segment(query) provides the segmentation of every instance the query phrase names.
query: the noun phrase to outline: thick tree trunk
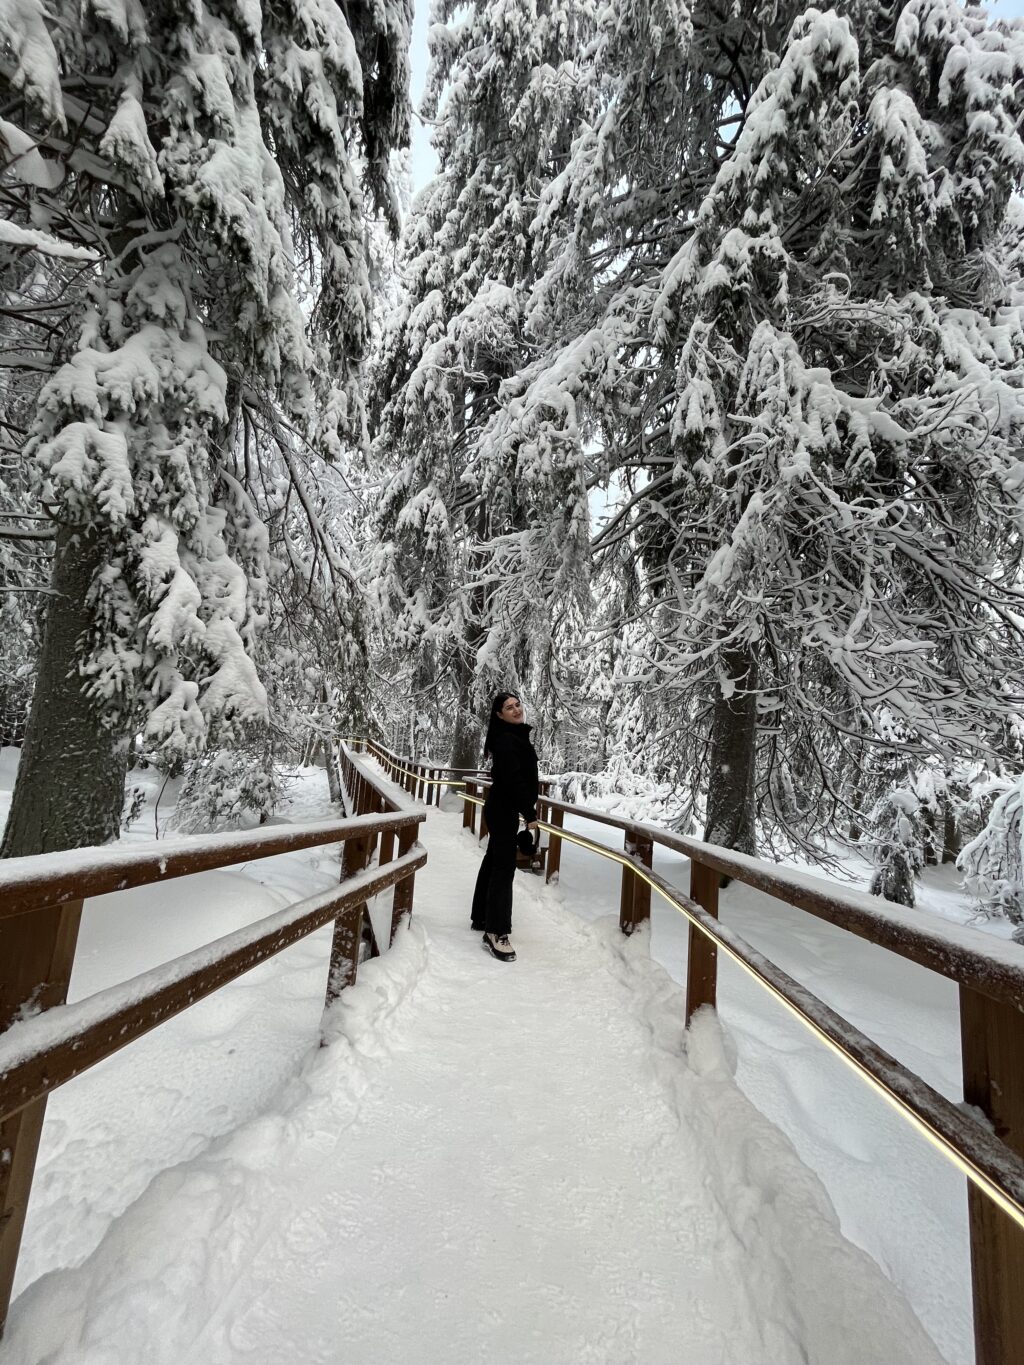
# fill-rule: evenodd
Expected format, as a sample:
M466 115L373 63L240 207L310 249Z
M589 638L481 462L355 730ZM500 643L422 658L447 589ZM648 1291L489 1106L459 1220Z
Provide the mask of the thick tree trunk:
M943 864L955 863L962 846L961 832L956 817L956 810L953 802L947 795L944 799L942 807L943 821L943 847L941 860Z
M852 812L849 819L848 839L852 842L858 842L862 835L864 827L864 816L863 807L865 794L864 773L863 767L865 760L862 752L860 760L861 765L856 778L851 800Z
M457 670L457 697L451 763L455 769L479 768L483 760L482 753L484 730L471 708L474 677L474 666L478 648L484 639L484 632L479 623L487 617L487 592L478 582L472 591L472 606L461 648L456 651L455 665ZM476 534L481 545L489 538L488 509L482 504L477 515ZM459 410L465 418L465 406Z
M472 668L460 654L457 659L459 674L451 763L454 769L479 768L481 761L482 736L479 725L469 708L472 686Z
M107 842L118 837L124 798L128 745L125 737L103 726L101 709L84 694L78 668L79 642L91 623L86 597L95 575L104 562L102 544L94 537L62 526L57 537L49 608L34 693L9 817L0 856L24 856Z
M705 840L748 854L756 853L755 793L754 789L757 730L756 706L757 660L749 650L732 650L723 655L724 672L735 688L730 696L719 696L715 704L712 723L711 754Z
M938 830L938 818L936 813L932 808L924 807L921 811L921 822L923 837L922 842L925 865L934 865L939 862L941 847Z
M330 799L332 804L339 805L343 804L342 790L331 744L327 741L322 741L321 750L327 775Z

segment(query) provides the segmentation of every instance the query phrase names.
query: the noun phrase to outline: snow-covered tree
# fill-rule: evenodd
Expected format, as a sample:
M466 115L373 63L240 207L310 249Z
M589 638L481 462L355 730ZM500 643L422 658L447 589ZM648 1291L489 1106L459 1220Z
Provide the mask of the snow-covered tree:
M453 763L461 767L479 763L480 721L487 694L498 685L525 689L539 702L548 696L553 657L552 620L585 578L586 523L570 519L554 553L569 567L559 579L547 573L554 504L565 504L565 476L546 466L529 443L498 448L480 439L502 400L502 383L517 372L535 344L523 307L539 266L530 221L538 197L569 153L570 110L579 102L574 60L593 6L583 0L516 0L507 4L434 0L430 38L432 56L423 114L433 122L440 174L415 200L403 244L403 296L385 337L375 381L380 407L374 447L385 484L376 527L383 544L378 565L383 620L393 648L419 658L412 685L452 742ZM571 507L578 503L578 469L569 470Z
M915 794L907 788L891 788L877 804L871 815L873 828L872 849L874 868L870 884L870 893L910 907L915 904L915 879L924 864L922 832L920 828L920 804Z
M174 808L174 827L184 833L201 833L238 828L251 821L263 822L278 802L282 786L269 746L256 746L226 750L208 750L191 763Z
M1014 188L1021 182L1024 29L945 0L913 0L901 9L864 0L827 11L744 0L726 10L665 4L608 7L580 70L595 105L565 167L540 198L535 224L547 268L528 305L531 321L544 315L550 344L512 381L486 440L534 442L537 461L576 458L591 478L608 478L621 506L597 539L612 594L627 564L641 575L639 614L648 633L631 673L660 703L665 723L650 727L683 782L706 783L708 839L753 850L759 807L785 825L787 806L822 829L848 806L835 780L854 773L863 748L890 743L872 727L883 708L899 718L909 756L983 754L1020 699L1004 680L1023 676L1020 578L1024 329ZM591 449L579 436L582 411L601 435Z
M80 291L75 281L81 262L23 248L6 250L0 244L0 345L3 361L0 371L0 744L20 744L24 738L45 605L55 527L36 499L29 463L21 448L37 405L40 389L54 365L54 344ZM6 211L10 188L13 216L17 215L18 187L46 173L29 139L7 120L0 119L0 203ZM15 222L7 220L6 231L16 237Z
M984 913L991 916L1005 916L1017 926L1024 925L1024 774L1012 779L992 779L988 785L988 795L996 794L985 827L964 847L957 860L957 866L964 873L968 890ZM1022 937L1019 929L1014 937Z
M23 450L38 474L38 500L57 525L49 608L29 726L4 852L31 853L115 836L122 806L127 737L137 728L172 760L245 738L271 722L266 688L257 668L258 641L291 572L307 572L335 609L347 590L344 552L320 518L301 459L335 457L365 435L358 380L371 303L364 252L364 182L385 212L395 213L387 182L389 152L407 136L407 42L412 1L277 0L260 8L230 3L219 8L0 0L0 39L12 57L4 69L5 117L41 171L6 177L4 191L12 221L0 241L6 253L55 253L78 264L80 295L56 339ZM301 508L305 552L296 552L290 521Z

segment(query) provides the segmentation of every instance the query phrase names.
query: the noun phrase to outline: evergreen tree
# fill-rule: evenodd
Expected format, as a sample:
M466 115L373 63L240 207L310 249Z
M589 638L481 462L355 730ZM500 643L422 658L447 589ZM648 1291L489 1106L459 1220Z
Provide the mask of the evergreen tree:
M1017 927L1014 937L1021 941L1024 935L1020 926L1024 925L1024 774L1012 779L992 779L988 791L996 794L987 822L978 835L965 846L956 863L964 874L968 889L983 912L991 916L1005 916Z
M1020 134L1024 30L945 0L915 0L901 9L865 0L826 12L761 2L687 10L671 4L609 8L582 67L596 110L574 141L571 162L543 194L536 218L550 266L531 299L531 318L545 313L552 344L512 382L491 439L537 442L538 458L563 459L573 444L589 478L609 479L622 505L598 539L614 592L625 561L639 572L645 641L632 673L661 699L662 724L651 727L682 781L707 783L706 838L752 851L759 808L783 825L835 827L836 777L855 770L865 745L889 743L874 727L883 706L898 717L909 753L946 759L991 750L999 724L1020 705L1003 680L1022 676L1019 566L1022 321L1017 228L1011 198L1024 166ZM601 431L596 450L579 439L581 409ZM804 790L791 821L785 792Z
M425 114L433 123L440 174L416 199L404 237L401 303L383 342L375 383L380 410L375 432L378 467L388 476L375 528L383 543L378 565L384 628L394 649L417 656L412 685L442 733L451 739L454 765L475 766L480 760L479 719L495 686L525 689L540 701L550 695L549 680L554 664L551 617L580 582L549 576L537 539L540 526L551 535L550 512L562 489L529 444L494 447L480 436L504 401L503 383L519 369L535 344L524 305L538 266L530 222L536 199L568 154L569 113L578 98L574 59L593 7L582 0L520 0L503 4L434 2ZM558 552L582 562L586 523L574 525ZM537 498L546 502L544 517L537 516Z
M271 721L266 689L256 665L259 633L271 617L283 574L323 566L332 604L345 574L344 555L319 517L296 452L331 458L364 435L356 362L366 345L370 296L365 263L362 182L393 217L387 185L389 150L406 137L409 0L370 4L277 0L258 9L232 2L216 9L129 3L42 6L37 0L0 0L0 38L14 56L5 76L5 111L44 172L4 185L19 236L2 238L8 252L54 251L82 262L82 293L59 335L23 448L39 477L38 495L57 523L50 602L33 704L4 853L29 853L115 837L121 813L127 738L137 726L170 762L249 735ZM301 507L309 553L294 553L288 517Z

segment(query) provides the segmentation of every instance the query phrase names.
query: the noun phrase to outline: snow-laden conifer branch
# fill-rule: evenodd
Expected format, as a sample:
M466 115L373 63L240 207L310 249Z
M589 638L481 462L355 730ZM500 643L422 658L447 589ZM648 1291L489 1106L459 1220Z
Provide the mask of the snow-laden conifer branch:
M345 6L293 0L220 11L164 5L89 8L71 15L31 0L0 0L0 32L9 52L0 195L10 212L0 267L17 290L2 342L41 378L25 429L41 495L75 534L58 538L54 573L74 578L86 629L73 631L60 660L41 657L40 673L73 680L67 705L82 703L118 752L117 734L139 731L170 763L300 717L324 688L324 674L359 656L357 588L347 563L343 500L316 498L291 440L264 439L243 416L242 394L300 434L320 459L338 460L366 439L358 372L367 341L370 298L364 231L374 202L391 211L388 157L407 137L409 0ZM264 643L277 608L307 640L281 663ZM29 279L20 260L30 250L45 268ZM295 490L299 520L291 522L286 485ZM32 374L16 380L28 394Z
M954 766L974 754L998 764L1022 703L1010 680L1022 676L1021 529L1024 356L1019 213L1011 194L1024 172L1021 118L1024 30L945 0L911 0L896 19L872 0L836 12L793 5L688 6L647 4L435 8L427 113L435 120L442 174L419 197L405 239L405 291L381 345L378 450L395 468L382 502L381 600L402 648L420 648L424 670L462 650L464 676L513 684L524 657L554 658L550 605L568 592L583 608L592 550L605 637L619 621L624 645L603 732L643 751L650 770L705 789L713 816L736 812L714 835L750 848L757 833L807 844L849 825L917 763ZM587 497L603 487L609 507L592 536ZM547 601L547 623L530 615L534 595Z

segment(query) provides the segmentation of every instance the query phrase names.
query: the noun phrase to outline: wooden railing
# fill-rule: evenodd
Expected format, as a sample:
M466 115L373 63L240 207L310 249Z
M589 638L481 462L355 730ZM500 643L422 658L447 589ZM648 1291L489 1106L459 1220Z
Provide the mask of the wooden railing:
M619 924L629 934L649 918L652 892L685 916L690 924L686 1017L717 1002L717 955L724 952L851 1067L968 1177L977 1365L1021 1365L1024 1349L1024 951L956 926L930 927L926 917L703 842L557 800L546 790L539 801L542 828L549 834L547 877L558 877L563 841L620 865ZM80 851L0 863L0 1323L9 1297L48 1092L323 924L334 921L326 1001L354 979L361 953L381 951L365 908L370 897L395 886L390 935L412 903L413 878L427 856L414 844L425 811L403 806L395 790L342 745L331 759L346 793L349 819L313 825ZM718 890L722 876L733 878L959 982L965 1099L988 1117L987 1128L934 1090L718 921ZM91 999L65 1005L84 898L331 842L344 844L340 885ZM464 825L479 831L487 775L401 758L368 741L360 744L410 796L435 805L446 787L462 795ZM691 863L689 896L652 869L655 846L685 855ZM566 817L617 830L624 838L621 852L565 828Z
M716 1005L718 955L725 953L874 1089L967 1177L976 1353L976 1365L1024 1365L1024 949L961 926L930 924L927 917L810 875L790 871L714 845L560 800L543 791L537 806L549 840L545 872L549 880L559 877L562 843L567 841L622 866L618 923L627 935L649 918L652 891L687 918L690 926L685 1008L686 1024L700 1007ZM987 1117L987 1128L910 1071L718 920L719 890L723 877L735 879L953 980L959 984L964 1100ZM432 763L403 759L369 741L363 745L413 795L435 803L446 786L463 795L463 825L483 836L482 806L488 782L481 770L458 771ZM655 846L684 855L691 862L689 896L668 882L652 869ZM622 853L564 828L567 816L622 832Z
M240 833L165 840L149 844L93 848L0 862L0 1334L9 1304L48 1092L332 920L335 926L326 978L326 1006L355 978L361 954L381 952L366 906L370 898L394 886L390 931L392 940L402 915L412 911L415 872L427 859L415 840L425 812L413 808L344 748L334 756L352 814L345 820ZM313 847L342 843L341 884L91 998L66 1005L83 902L85 898ZM378 848L376 867L368 866Z

